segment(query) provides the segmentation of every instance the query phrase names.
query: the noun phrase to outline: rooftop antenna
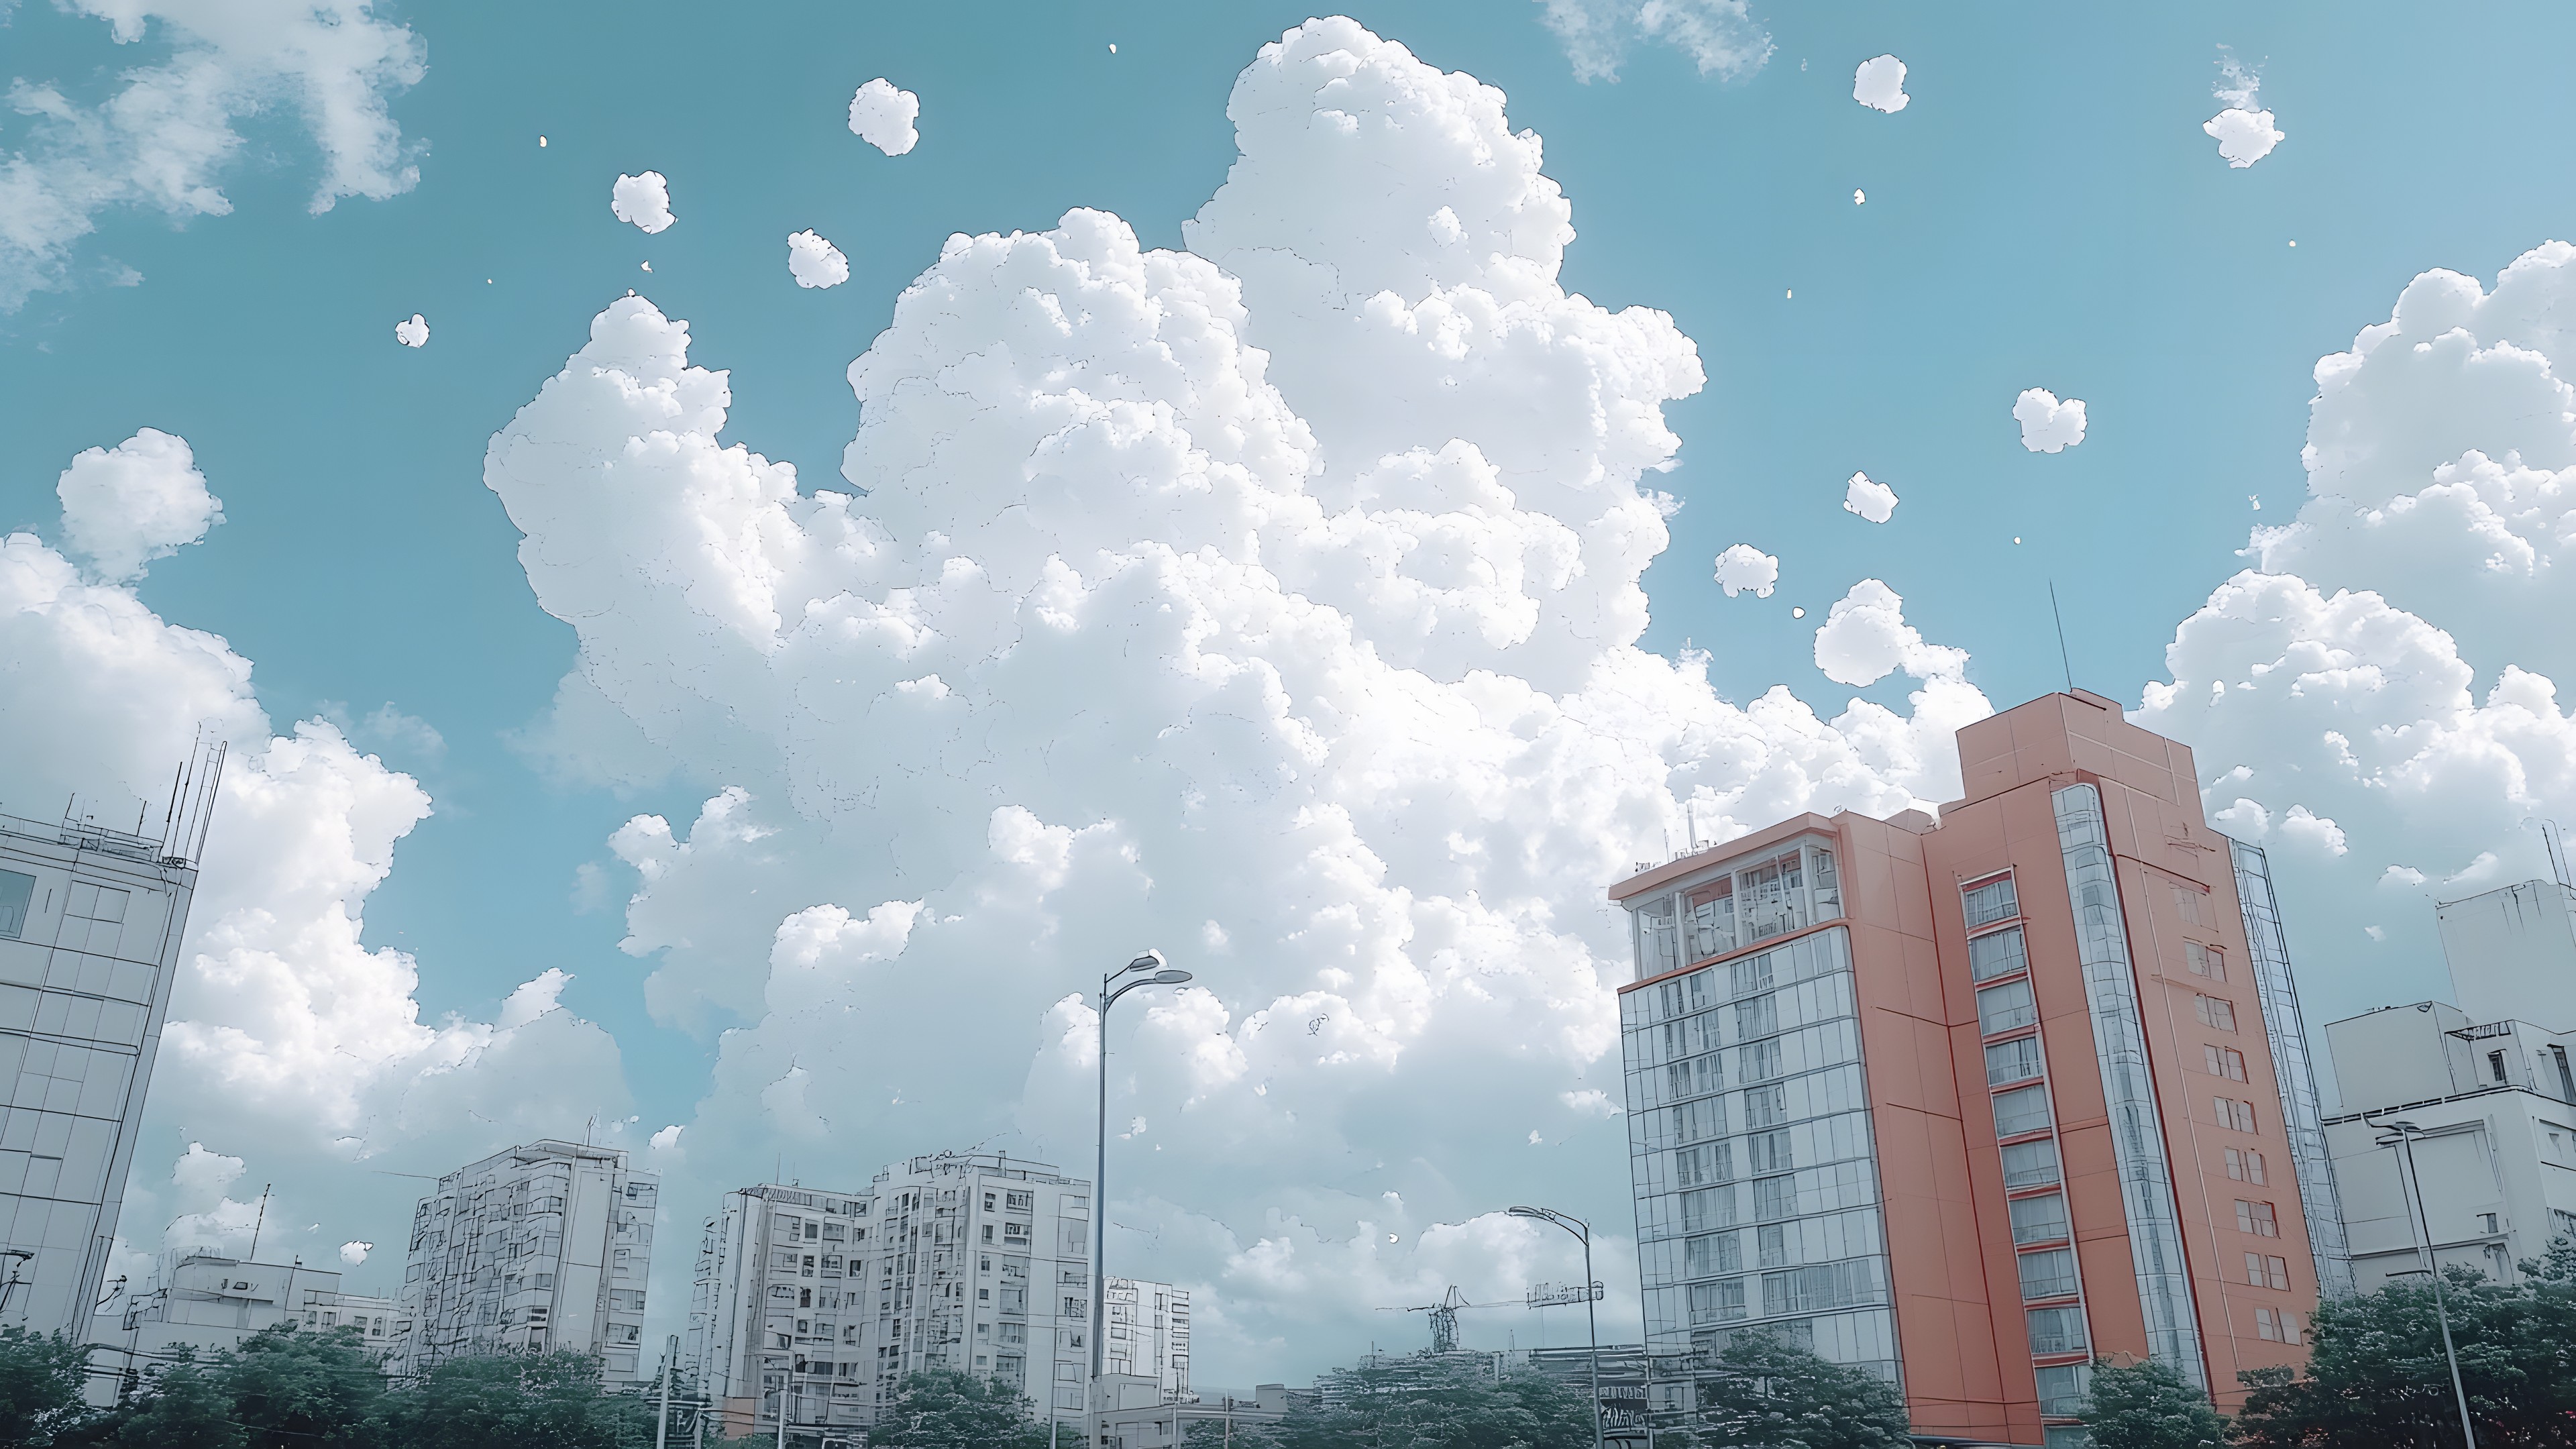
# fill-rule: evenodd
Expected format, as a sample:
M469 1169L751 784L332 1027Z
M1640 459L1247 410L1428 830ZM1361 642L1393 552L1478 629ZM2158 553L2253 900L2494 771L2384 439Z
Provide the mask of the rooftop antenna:
M2061 648L2061 661L2065 676L2067 692L2071 694L2074 690L2071 672L2071 659L2068 652L2062 616L2054 589L2053 579L2050 579L2048 589L2058 638Z
M2576 881L2571 881L2563 832L2555 821L2544 819L2540 823L2550 860L2554 879L2563 888L2576 889Z
M246 1261L255 1262L258 1243L264 1224L265 1211L273 1184L268 1184L263 1187L250 1250Z

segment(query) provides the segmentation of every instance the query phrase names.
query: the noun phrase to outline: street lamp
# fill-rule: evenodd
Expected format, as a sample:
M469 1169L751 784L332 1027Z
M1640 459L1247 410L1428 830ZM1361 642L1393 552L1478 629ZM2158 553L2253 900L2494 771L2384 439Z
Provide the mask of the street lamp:
M1106 1025L1111 1007L1126 993L1146 985L1176 985L1192 981L1192 972L1169 967L1160 950L1149 950L1131 960L1123 969L1103 977L1097 1012L1098 1124L1092 1210L1094 1224L1093 1289L1089 1329L1091 1348L1089 1399L1093 1409L1087 1431L1091 1449L1096 1449L1104 1433L1105 1413L1100 1382L1104 1371L1106 1152ZM1121 977L1137 977L1119 984Z
M1552 1209L1524 1206L1514 1206L1507 1210L1510 1216L1549 1222L1577 1237L1584 1247L1585 1279L1594 1442L1597 1449L1603 1449L1602 1413L1598 1373L1598 1344L1596 1311L1594 1307L1599 1286L1593 1275L1589 1227L1585 1221Z
M2410 1237L2415 1236L2416 1225L2421 1224L2420 1252L2432 1282L2441 1334L2467 1448L2476 1449L2476 1440L2452 1336L2448 1325L2444 1291L2439 1266L2432 1252L2429 1218L2425 1211L2412 1151L2412 1142L2425 1131L2409 1120L2373 1124L2392 1135L2374 1140L2378 1147L2397 1146L2402 1154L2404 1186L2411 1191Z

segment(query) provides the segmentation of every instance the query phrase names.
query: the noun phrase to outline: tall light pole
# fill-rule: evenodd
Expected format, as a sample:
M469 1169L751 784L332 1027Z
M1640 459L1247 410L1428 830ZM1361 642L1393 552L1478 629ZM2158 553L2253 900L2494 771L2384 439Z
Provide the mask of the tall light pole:
M2419 1251L2432 1281L2440 1330L2467 1449L2476 1449L2476 1440L2452 1336L2449 1328L2441 1273L2432 1251L2429 1218L2425 1211L2412 1151L2412 1141L2425 1131L2412 1122L2398 1121L2375 1125L2392 1135L2374 1140L2379 1147L2398 1146L2403 1162L2404 1186L2411 1191L2410 1237L2420 1223Z
M1094 1225L1093 1288L1089 1328L1091 1355L1088 1399L1091 1405L1087 1449L1097 1449L1103 1434L1106 1406L1102 1401L1105 1340L1106 1112L1107 1072L1106 1025L1111 1007L1125 994L1145 985L1176 985L1193 980L1191 972L1169 967L1160 950L1149 950L1131 960L1123 969L1103 977L1097 1012L1098 1122L1092 1208ZM1115 984L1132 975L1138 978Z
M1549 1222L1577 1237L1583 1247L1584 1259L1593 1428L1596 1449L1602 1449L1604 1440L1598 1370L1597 1316L1594 1304L1601 1288L1593 1274L1588 1222L1552 1209L1514 1205L1508 1211L1511 1216Z

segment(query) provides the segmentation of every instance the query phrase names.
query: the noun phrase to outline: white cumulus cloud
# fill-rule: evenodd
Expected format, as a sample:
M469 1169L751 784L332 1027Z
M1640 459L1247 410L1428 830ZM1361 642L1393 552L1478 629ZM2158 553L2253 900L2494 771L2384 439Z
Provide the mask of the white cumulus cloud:
M2029 388L2020 393L2013 408L2013 416L2020 426L2022 445L2031 452L2056 453L2083 442L2087 423L2085 403L2079 399L2060 400L2046 388Z
M1889 521L1900 500L1890 486L1871 479L1863 472L1856 472L1847 482L1843 509L1870 522L1883 524Z
M879 76L858 87L848 108L848 124L850 131L888 156L904 155L914 148L919 136L915 124L920 108L918 96Z
M1818 668L1837 683L1856 686L1870 685L1900 669L1920 679L1957 679L1963 676L1967 658L1963 650L1925 643L1918 631L1904 621L1901 596L1875 578L1861 580L1830 608L1826 622L1814 632L1814 657Z
M1907 72L1905 64L1894 55L1880 55L1861 63L1855 71L1853 98L1861 105L1889 114L1901 111L1911 102L1903 87Z
M1753 18L1747 0L1535 0L1542 8L1542 20L1564 46L1578 80L1615 79L1631 47L1641 42L1666 44L1680 50L1692 60L1701 74L1732 81L1753 75L1768 61L1775 49L1770 33Z
M1113 1109L1154 1129L1114 1148L1109 1203L1135 1271L1206 1286L1202 1365L1241 1364L1289 1340L1310 1368L1365 1341L1386 1291L1490 1251L1489 1283L1570 1273L1567 1255L1489 1215L1536 1123L1595 1212L1624 1212L1624 1132L1584 1093L1616 1093L1614 983L1627 974L1626 934L1599 890L1684 831L1723 836L1804 808L1892 811L1957 793L1948 733L1988 704L1953 671L1930 670L1904 712L1860 702L1828 721L1781 688L1739 708L1717 696L1704 665L1643 652L1643 572L1670 540L1648 478L1678 450L1662 408L1703 385L1695 347L1661 311L1601 308L1559 281L1572 211L1493 89L1432 67L1348 20L1322 20L1262 48L1228 102L1240 155L1175 252L1147 250L1119 217L1076 209L1046 232L953 237L849 369L862 423L841 459L845 491L728 439L728 382L692 356L687 324L627 297L490 445L484 476L525 536L520 556L539 601L582 641L543 738L596 777L696 782L695 817L638 816L611 840L654 1013L721 1036L712 1086L691 1116L673 1199L770 1170L774 1154L880 1154L982 1140L1075 1165L1089 1146L1094 1019L1073 988L1101 957L1160 943L1199 984L1136 996L1111 1026Z
M1779 574L1779 559L1747 544L1739 543L1730 546L1716 557L1715 579L1729 598L1750 589L1759 599L1772 596Z
M787 238L789 271L800 288L828 288L846 281L851 272L845 255L814 231L807 230L792 234Z
M416 349L425 346L430 334L430 329L422 314L416 313L408 319L397 323L393 329L396 340L404 346Z
M0 153L0 311L14 310L31 291L61 284L79 243L111 211L149 211L180 221L232 211L221 182L249 146L234 124L259 112L296 117L319 146L323 171L308 203L317 214L347 195L379 199L408 191L418 176L388 102L425 73L425 46L407 27L377 16L368 0L73 0L56 8L104 21L116 43L136 48L138 63L76 83L16 78L8 88L8 104L27 121L22 148Z
M639 175L620 174L612 186L612 214L619 220L633 225L647 234L656 234L670 227L675 221L666 178L659 172L649 170Z
M347 1266L356 1267L364 1264L375 1245L371 1241L353 1240L342 1243L338 1250L339 1259Z
M2213 93L2226 107L2204 124L2203 131L2218 143L2219 151L2231 168L2244 169L2267 157L2286 135L2278 129L2273 111L2259 107L2259 72L2226 53L2221 60L2222 76Z
M57 483L65 536L71 551L89 559L98 578L122 583L140 577L151 560L165 557L201 539L223 519L221 500L212 495L185 439L147 427L113 449L90 448L77 455Z

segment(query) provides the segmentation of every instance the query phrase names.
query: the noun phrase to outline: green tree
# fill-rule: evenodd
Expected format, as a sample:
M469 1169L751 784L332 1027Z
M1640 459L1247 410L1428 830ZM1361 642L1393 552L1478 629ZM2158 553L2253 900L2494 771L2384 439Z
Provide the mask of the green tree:
M2098 1359L2092 1364L2090 1385L2083 1412L2095 1449L2223 1449L2227 1442L2227 1427L2204 1393L2166 1363L2150 1359L2131 1364Z
M231 1397L213 1365L196 1361L193 1352L182 1347L178 1361L149 1370L136 1394L82 1437L86 1442L126 1449L243 1449L250 1441L234 1417Z
M2459 1417L2430 1282L2409 1280L2343 1301L2319 1304L2313 1323L2313 1346L2305 1374L2274 1368L2239 1375L2251 1390L2235 1426L2239 1445L2257 1449L2446 1449L2460 1440ZM2523 1263L2523 1280L2504 1286L2459 1265L2444 1269L2443 1294L2472 1420L2482 1449L2555 1449L2576 1445L2576 1248L2562 1238L2540 1261Z
M280 1324L255 1334L215 1360L210 1374L231 1404L231 1415L258 1449L373 1449L383 1438L378 1418L386 1387L380 1366L365 1352L359 1332L346 1327L315 1331Z
M1520 1374L1497 1381L1479 1368L1433 1359L1410 1358L1378 1361L1337 1372L1333 1406L1294 1409L1269 1438L1281 1449L1589 1449L1594 1431L1584 1395L1543 1374Z
M604 1391L597 1359L571 1352L463 1357L440 1363L415 1382L384 1396L380 1416L393 1449L621 1449L652 1443L652 1410L636 1395Z
M1831 1362L1768 1333L1738 1334L1716 1358L1711 1375L1700 1381L1701 1443L1713 1446L1763 1446L1767 1449L1908 1449L1912 1442L1902 1396L1895 1387L1872 1373Z
M1026 1398L996 1382L951 1370L935 1369L909 1374L899 1381L870 1438L907 1449L1045 1449L1049 1432Z
M89 1354L83 1346L60 1334L44 1335L14 1326L0 1329L0 1449L51 1444L56 1434L82 1420L87 1414L81 1395Z

